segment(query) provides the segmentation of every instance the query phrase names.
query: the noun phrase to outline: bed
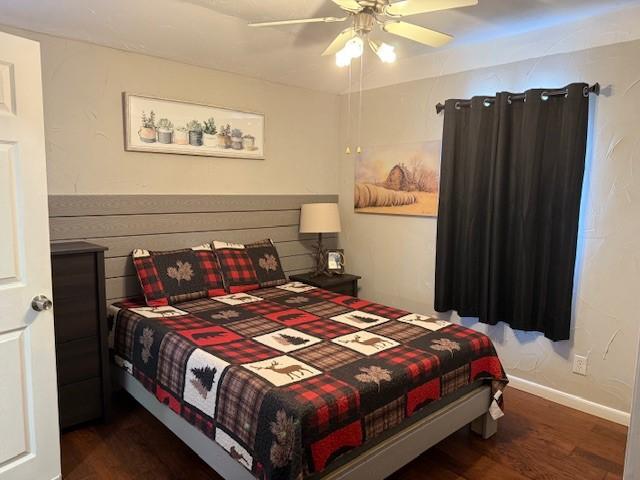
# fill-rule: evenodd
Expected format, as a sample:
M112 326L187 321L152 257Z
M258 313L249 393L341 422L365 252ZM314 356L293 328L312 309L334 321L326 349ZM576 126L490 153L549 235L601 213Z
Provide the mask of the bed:
M383 478L467 423L486 438L495 432L501 391L508 381L490 339L484 335L458 325L357 298L337 294L296 282L280 286L190 301L171 306L149 307L139 301L127 300L110 305L111 342L117 382L180 437L223 477L232 479Z
M129 299L142 294L130 252L139 247L160 250L184 248L214 239L235 242L252 242L268 237L274 240L286 275L310 271L315 237L298 233L300 204L338 201L337 195L298 195L51 195L49 199L51 240L60 241L87 239L109 248L105 253L106 299L110 306L113 372L118 383L225 479L279 478L382 479L417 457L425 450L467 424L485 438L495 433L500 410L497 397L507 381L488 338L457 326L405 317L409 312L301 286L255 290L247 293L263 300L237 304L226 298L196 300L154 310ZM287 438L278 424L277 392L303 391L309 384L334 390L325 395L288 405L280 425L294 423L295 442L275 442L274 457L291 459L284 468L271 466L272 422L280 440ZM225 387L234 378L247 378L263 387L261 409L249 394L240 399L255 409L230 401L216 425L216 408L220 408L218 382ZM304 333L292 350L259 337L287 328ZM272 358L286 356L312 371L292 370L295 381L285 374L285 385L272 385L274 369L293 366ZM189 357L197 351L195 360L209 353L223 361L212 375L199 365L189 364ZM332 318L355 310L385 319L362 324ZM229 418L256 418L255 433L235 432ZM372 354L355 340L354 331L365 331L358 340L367 343L374 335L392 341L372 344L381 347ZM216 406L195 400L211 379ZM460 350L443 342L441 350L429 348L430 340L445 338L460 344ZM281 309L306 311L307 317L280 318ZM310 305L286 303L293 297L310 297ZM327 248L337 248L337 239L331 234L324 239ZM239 313L236 318L211 318L227 310ZM370 367L365 360L375 358L380 370L359 370ZM331 435L339 439L333 444L321 441ZM199 335L200 328L213 328L209 335ZM236 351L219 345L244 346ZM312 416L325 420L307 424ZM202 385L191 383L199 374ZM393 362L394 352L405 352ZM390 371L391 380L386 380L385 369ZM336 382L324 380L337 374ZM352 426L359 421L359 434ZM253 345L261 355L250 352ZM365 382L353 378L362 374ZM231 414L234 407L243 413Z

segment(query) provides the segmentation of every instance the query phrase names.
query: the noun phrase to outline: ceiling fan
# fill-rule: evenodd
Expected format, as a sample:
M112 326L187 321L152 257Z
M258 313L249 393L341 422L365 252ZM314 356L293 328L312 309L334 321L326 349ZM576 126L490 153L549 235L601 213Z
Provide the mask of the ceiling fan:
M248 23L253 27L261 27L310 23L330 23L351 20L352 25L340 33L325 50L322 55L336 55L336 64L341 67L349 65L352 59L360 57L363 53L365 39L369 46L384 63L393 63L396 58L394 47L388 44L375 42L367 36L378 26L384 31L432 47L440 47L452 40L452 36L430 29L399 20L404 17L418 14L476 5L479 0L404 0L393 2L389 0L331 0L336 4L348 15L341 17L327 17Z

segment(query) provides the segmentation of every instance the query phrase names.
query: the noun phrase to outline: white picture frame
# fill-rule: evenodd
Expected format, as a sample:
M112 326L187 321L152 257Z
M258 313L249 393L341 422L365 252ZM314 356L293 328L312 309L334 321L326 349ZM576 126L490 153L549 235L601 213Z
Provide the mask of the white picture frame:
M201 103L155 97L138 94L123 92L124 130L125 151L161 153L262 160L265 158L265 115L261 113L244 111ZM215 129L211 128L211 118Z

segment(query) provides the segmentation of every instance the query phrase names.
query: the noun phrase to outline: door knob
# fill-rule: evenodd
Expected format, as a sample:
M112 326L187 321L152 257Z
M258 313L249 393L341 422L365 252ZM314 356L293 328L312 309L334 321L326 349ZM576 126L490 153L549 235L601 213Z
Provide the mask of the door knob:
M44 295L39 295L34 297L31 304L32 309L39 312L51 309L53 305L52 301Z

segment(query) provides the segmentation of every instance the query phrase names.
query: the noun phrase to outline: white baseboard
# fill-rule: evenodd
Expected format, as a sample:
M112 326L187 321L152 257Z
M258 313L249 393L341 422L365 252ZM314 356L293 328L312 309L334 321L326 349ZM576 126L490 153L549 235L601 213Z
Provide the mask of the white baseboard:
M629 426L630 420L630 414L626 412L609 407L590 401L578 396L564 392L514 376L508 374L509 382L509 386L546 399L553 402L605 419L625 426ZM506 400L508 403L508 395Z

